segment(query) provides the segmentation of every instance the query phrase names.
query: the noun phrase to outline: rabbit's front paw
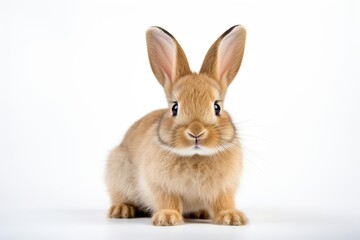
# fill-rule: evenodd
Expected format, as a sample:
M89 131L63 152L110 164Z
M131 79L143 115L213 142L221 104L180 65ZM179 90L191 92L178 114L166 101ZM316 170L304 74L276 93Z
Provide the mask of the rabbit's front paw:
M109 208L108 216L111 218L131 218L135 217L135 209L133 206L125 204L120 204L118 205L112 205L110 209Z
M232 210L224 210L219 212L215 217L214 222L218 224L229 225L245 225L247 222L248 221L245 215L241 212L237 210Z
M162 210L158 212L154 214L154 215L152 218L152 223L157 226L171 226L181 224L183 223L183 218L179 211L175 210Z

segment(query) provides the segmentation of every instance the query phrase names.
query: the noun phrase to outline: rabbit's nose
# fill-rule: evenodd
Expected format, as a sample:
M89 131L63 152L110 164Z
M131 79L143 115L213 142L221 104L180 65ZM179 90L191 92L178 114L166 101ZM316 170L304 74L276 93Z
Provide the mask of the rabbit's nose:
M197 135L192 134L194 133L188 132L188 134L191 138L192 137L196 139L203 135L205 133L203 132Z
M205 137L207 131L203 125L201 123L197 122L192 122L188 127L188 128L186 132L191 138L193 138L197 139L201 137Z

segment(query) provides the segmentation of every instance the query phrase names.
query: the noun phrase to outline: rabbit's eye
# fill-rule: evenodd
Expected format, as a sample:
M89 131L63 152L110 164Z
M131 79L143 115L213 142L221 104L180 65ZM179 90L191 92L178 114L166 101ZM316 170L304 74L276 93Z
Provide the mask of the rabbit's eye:
M174 102L174 105L172 107L172 112L173 116L176 116L178 112L178 103L176 102Z
M218 103L216 102L218 101L215 101L214 106L214 111L216 115L216 116L220 116L220 113L221 109Z

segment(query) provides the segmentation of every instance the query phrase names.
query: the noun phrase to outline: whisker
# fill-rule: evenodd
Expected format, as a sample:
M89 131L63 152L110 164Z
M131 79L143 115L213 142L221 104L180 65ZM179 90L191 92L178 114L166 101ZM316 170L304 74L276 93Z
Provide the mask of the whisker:
M254 121L255 120L254 116L253 118L250 118L242 120L239 121L239 124L248 123L246 122Z
M249 163L258 170L264 173L264 172L259 165L255 163L255 162L251 160L247 157L243 157L244 161L245 163L245 161Z
M258 139L259 140L264 140L264 139L258 136L253 135L244 133L240 133L238 134L240 139L243 139L243 136L254 138Z
M256 153L252 150L250 150L250 148L243 144L242 143L242 148L253 156L267 164L269 164L269 162L263 157L257 153Z

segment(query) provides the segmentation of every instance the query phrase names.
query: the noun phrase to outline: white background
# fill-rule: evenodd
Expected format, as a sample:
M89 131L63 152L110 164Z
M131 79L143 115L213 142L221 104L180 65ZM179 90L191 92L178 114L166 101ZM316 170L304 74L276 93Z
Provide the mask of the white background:
M141 229L148 236L194 239L206 236L248 239L314 238L329 237L347 239L359 237L360 191L360 112L360 1L178 1L84 1L13 1L5 0L0 2L0 239L61 238L127 239L140 236ZM148 64L144 32L149 26L158 25L172 33L183 47L194 72L199 69L206 52L219 35L236 23L244 25L248 32L245 54L239 74L229 89L225 107L231 114L238 128L245 150L245 168L237 200L237 206L249 215L250 225L238 228L188 223L179 227L163 229L152 227L149 219L121 220L107 220L105 216L109 203L103 178L105 161L109 151L119 143L127 129L133 122L150 111L166 106L165 97Z

